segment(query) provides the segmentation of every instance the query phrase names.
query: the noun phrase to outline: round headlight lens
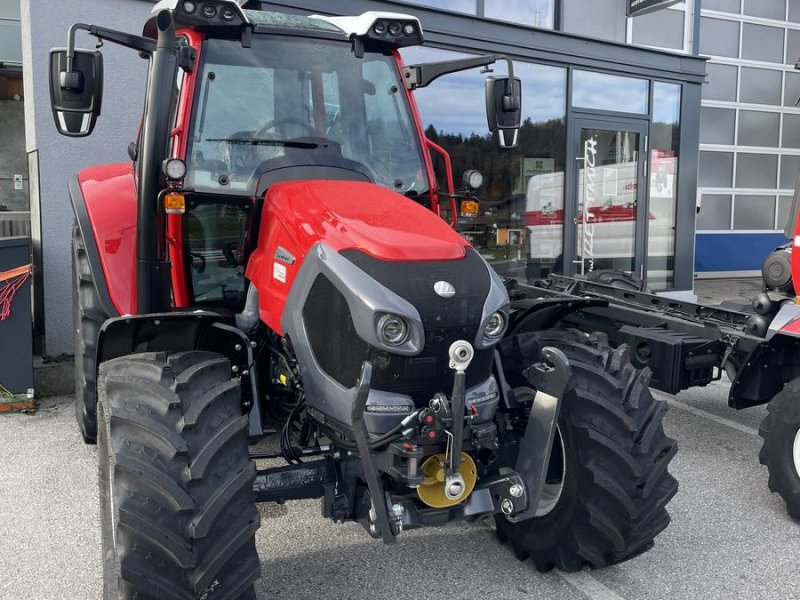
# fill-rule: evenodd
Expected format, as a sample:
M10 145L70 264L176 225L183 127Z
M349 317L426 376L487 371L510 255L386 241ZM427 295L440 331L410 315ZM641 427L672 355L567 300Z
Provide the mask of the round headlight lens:
M398 36L401 32L401 24L397 22L391 22L388 27L388 31L391 36Z
M484 181L484 177L481 171L477 170L469 170L464 173L464 180L467 185L472 189L476 189L482 186Z
M167 178L174 181L183 179L185 177L187 170L186 165L183 160L175 158L165 160L163 167L163 172Z
M221 15L223 19L229 21L233 21L236 16L236 12L234 8L230 6L226 6L222 8Z
M408 327L404 319L400 317L392 315L385 315L379 320L378 327L379 338L388 345L394 346L399 345L406 341L408 334Z
M415 29L413 25L409 23L410 24L405 24L403 27L403 32L406 36L410 36L414 34L415 33Z
M505 327L505 318L502 312L495 312L487 319L484 331L485 335L490 338L497 338L501 336Z
M378 35L383 35L386 31L386 25L383 21L379 21L375 23L373 27L373 31Z
M183 11L188 14L193 14L196 10L197 7L195 2L191 0L188 0L183 3L182 8L183 6Z
M210 19L215 17L217 13L217 7L211 4L203 4L201 11L203 16Z

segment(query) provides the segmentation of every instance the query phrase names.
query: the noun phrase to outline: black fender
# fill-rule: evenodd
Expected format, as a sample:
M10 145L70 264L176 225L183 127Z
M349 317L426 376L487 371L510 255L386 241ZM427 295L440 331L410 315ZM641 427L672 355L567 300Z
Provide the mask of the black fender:
M232 376L238 376L242 384L242 402L243 412L249 411L249 436L261 437L263 433L259 401L258 378L250 339L242 331L227 323L222 315L205 311L183 312L130 315L108 319L101 328L97 348L97 364L119 357L135 353L164 351L175 352L198 350L212 351L229 358L232 368Z
M508 328L505 337L512 336L527 331L534 331L546 329L554 326L566 316L573 312L592 307L608 307L608 300L593 298L583 298L575 296L566 297L553 297L518 300L511 303L511 311Z

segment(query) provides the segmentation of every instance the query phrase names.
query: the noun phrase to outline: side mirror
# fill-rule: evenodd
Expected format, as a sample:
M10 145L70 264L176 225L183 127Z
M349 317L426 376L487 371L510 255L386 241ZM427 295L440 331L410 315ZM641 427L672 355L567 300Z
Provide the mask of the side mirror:
M488 125L491 132L498 131L498 138L501 148L512 148L516 146L521 119L522 93L521 88L521 80L516 77L512 78L506 77L489 77L486 81L486 106Z
M73 58L70 66L66 49L55 49L50 51L50 88L51 104L54 120L60 134L72 137L84 137L90 135L101 111L103 80L103 68L102 53L95 51L75 49Z

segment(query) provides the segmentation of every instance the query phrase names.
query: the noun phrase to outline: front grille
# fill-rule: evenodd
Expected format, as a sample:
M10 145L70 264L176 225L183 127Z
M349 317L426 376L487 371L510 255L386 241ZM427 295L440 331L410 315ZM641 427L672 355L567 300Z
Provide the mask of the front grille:
M349 307L344 297L324 275L318 275L310 290L304 306L302 315L312 352L323 371L345 387L349 388L354 386L360 373L361 364L370 355L370 346L356 333Z

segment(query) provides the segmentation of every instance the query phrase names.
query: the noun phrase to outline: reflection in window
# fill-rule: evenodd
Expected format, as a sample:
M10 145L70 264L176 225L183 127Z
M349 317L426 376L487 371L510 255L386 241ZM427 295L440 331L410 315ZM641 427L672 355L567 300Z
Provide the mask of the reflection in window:
M480 202L480 213L477 217L460 219L459 230L501 274L525 279L526 273L532 277L542 276L552 270L561 270L563 224L566 90L566 70L561 68L527 63L514 63L515 74L521 78L523 87L522 125L517 149L501 149L487 131L483 86L485 77L476 69L444 76L428 87L415 92L426 135L450 153L456 185L460 186L465 170L478 169L485 175L485 184L474 192ZM456 58L455 53L427 48L402 49L403 60L408 64ZM440 188L443 188L443 165L436 165Z
M485 17L516 23L521 25L552 29L554 25L554 8L555 0L493 0L485 4L484 13Z
M647 281L651 289L658 290L672 288L674 283L675 226L677 197L681 89L679 85L655 81L653 89L654 98L651 128L650 173L650 199L648 221Z
M587 71L575 70L573 76L573 105L579 107L619 112L624 112L644 114L648 113L648 84L646 80Z

